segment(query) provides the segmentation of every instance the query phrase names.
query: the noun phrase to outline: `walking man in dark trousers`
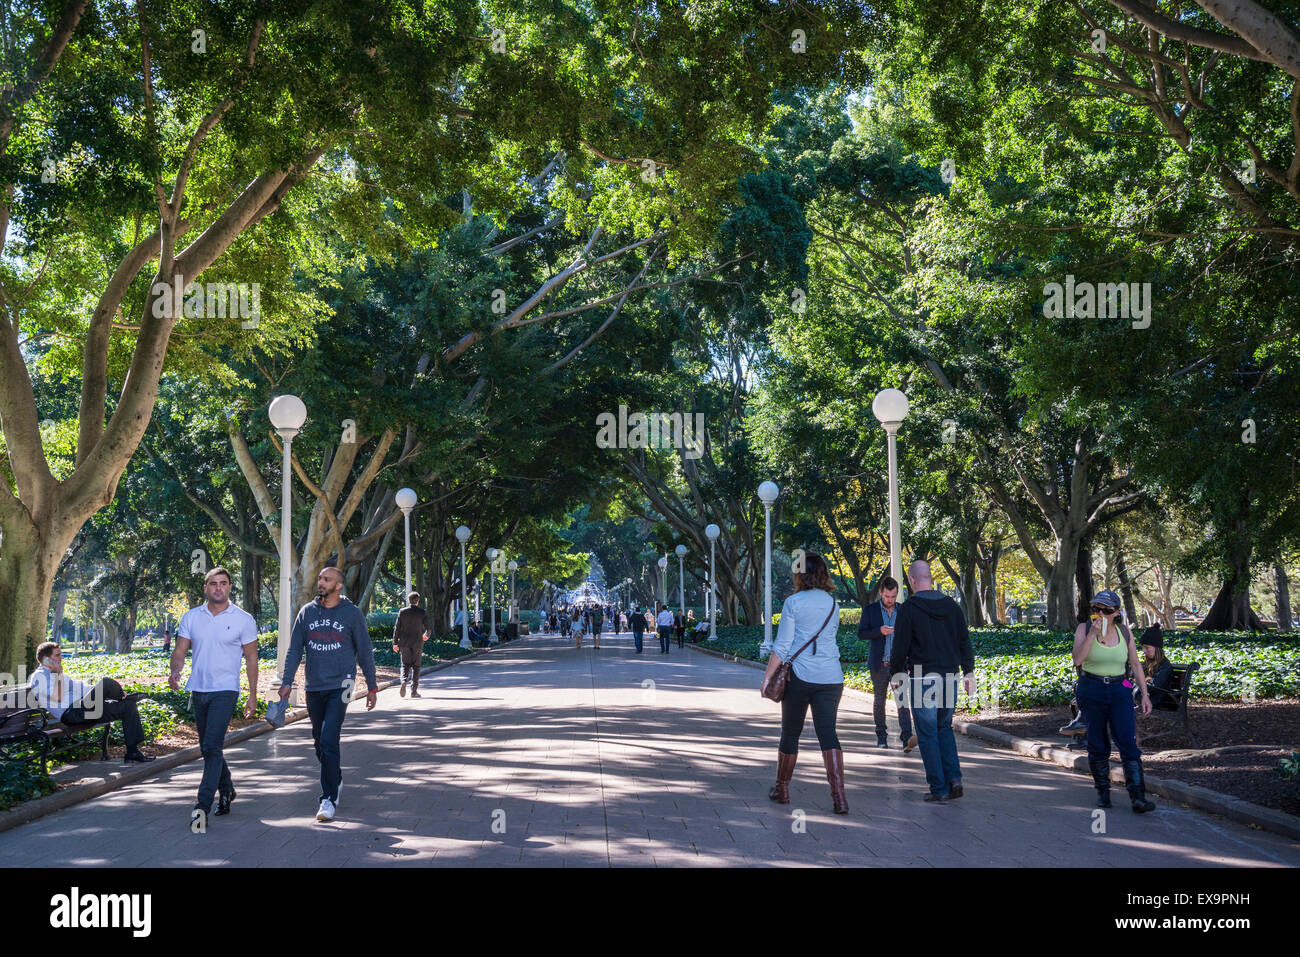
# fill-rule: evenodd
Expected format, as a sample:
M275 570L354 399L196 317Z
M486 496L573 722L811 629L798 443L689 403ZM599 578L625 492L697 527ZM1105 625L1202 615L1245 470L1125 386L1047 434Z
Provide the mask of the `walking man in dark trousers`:
M205 833L215 791L219 792L216 816L229 815L236 792L223 753L224 740L238 700L240 659L244 660L249 690L244 716L251 719L256 713L258 681L257 630L253 617L229 601L231 578L225 567L214 567L203 579L206 602L186 612L177 627L176 647L171 654L169 687L177 691L187 652L194 649L188 685L205 767L191 814L191 832Z
M963 796L964 791L952 723L956 704L958 680L964 678L967 695L974 695L975 685L973 648L964 615L957 602L934 589L928 562L914 560L907 571L912 596L899 608L890 662L896 673L892 682L897 689L905 679L909 682L911 705L929 790L925 801L940 803Z
M280 700L288 699L299 662L304 659L306 699L317 757L321 766L321 792L316 820L324 823L334 820L342 781L340 737L347 706L351 700L357 664L362 668L368 687L365 706L371 711L377 702L377 682L372 648L364 616L359 608L341 595L343 575L336 567L328 566L318 575L318 597L300 610L294 623L279 694Z
M634 605L629 616L629 625L633 635L636 653L640 654L643 650L643 635L645 628L645 615L638 610L637 606Z
M421 667L422 645L429 637L429 624L427 611L419 605L420 595L413 591L408 594L408 606L399 612L394 627L393 650L401 655L401 681L398 696L406 697L408 681L411 686L411 698L419 698L419 680Z
M590 618L591 627L594 638L594 647L599 649L604 615L601 607L599 605L592 607Z
M669 654L670 643L674 625L674 614L663 603L657 603L659 611L656 617L656 624L661 646L661 654Z
M878 590L879 600L866 606L863 610L858 630L858 639L869 642L868 664L872 682L873 712L878 748L888 748L886 705L887 697L890 692L890 661L897 614L898 582L889 575L881 579ZM899 724L905 752L910 752L917 746L918 740L912 729L911 714L904 701L897 700Z

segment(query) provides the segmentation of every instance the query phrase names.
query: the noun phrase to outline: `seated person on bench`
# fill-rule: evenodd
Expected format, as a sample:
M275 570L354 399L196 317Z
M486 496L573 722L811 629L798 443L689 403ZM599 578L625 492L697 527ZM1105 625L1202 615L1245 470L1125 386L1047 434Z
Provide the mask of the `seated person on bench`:
M77 680L63 674L61 647L55 642L44 642L37 649L38 668L33 674L29 686L31 705L44 709L64 725L71 729L103 719L121 720L126 746L125 763L140 763L156 760L152 757L139 750L144 734L136 702L133 697L127 696L119 684L111 678L103 678L92 688Z
M1142 649L1149 696L1154 709L1168 708L1176 702L1171 692L1176 690L1176 678L1172 665L1164 655L1162 629L1158 623L1148 628L1139 640ZM1086 733L1086 721L1073 698L1070 704L1075 713L1071 722L1059 729L1059 733L1069 735Z

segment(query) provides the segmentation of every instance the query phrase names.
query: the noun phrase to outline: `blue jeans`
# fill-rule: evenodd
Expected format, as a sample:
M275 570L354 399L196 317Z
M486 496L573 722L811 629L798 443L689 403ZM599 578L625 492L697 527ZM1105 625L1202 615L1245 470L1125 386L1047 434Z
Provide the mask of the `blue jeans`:
M1110 759L1111 743L1107 728L1112 730L1122 761L1137 761L1142 756L1135 739L1136 728L1132 689L1119 682L1106 683L1082 676L1076 683L1076 700L1087 721L1087 745L1089 761L1104 761Z
M959 674L930 674L911 678L911 711L928 785L934 796L947 796L951 785L961 783L961 773L952 725Z
M659 626L658 631L661 648L661 653L668 654L673 628L670 626Z
M633 631L634 642L637 654L643 652L643 631Z
M238 691L220 691L216 692L193 692L191 697L204 765L203 774L198 788L196 805L210 812L215 793L218 789L224 794L229 794L234 790L231 775L223 755L224 739L238 699Z
M306 696L316 754L321 766L321 792L319 800L327 799L337 803L342 776L341 771L341 729L348 701L342 688L328 691L307 691Z

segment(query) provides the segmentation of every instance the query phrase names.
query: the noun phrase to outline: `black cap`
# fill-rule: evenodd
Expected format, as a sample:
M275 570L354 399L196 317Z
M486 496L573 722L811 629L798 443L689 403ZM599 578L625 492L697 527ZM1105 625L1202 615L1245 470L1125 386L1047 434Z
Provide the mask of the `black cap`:
M1154 646L1152 647L1163 648L1163 636L1161 627L1157 624L1150 627L1144 631L1140 639L1140 644Z

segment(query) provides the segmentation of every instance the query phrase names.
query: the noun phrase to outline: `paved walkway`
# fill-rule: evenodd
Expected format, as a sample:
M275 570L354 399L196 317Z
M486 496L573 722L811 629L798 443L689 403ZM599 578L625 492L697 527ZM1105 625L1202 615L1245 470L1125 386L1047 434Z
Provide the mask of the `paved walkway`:
M315 824L318 769L305 720L227 751L239 795L230 817L212 819L207 835L190 835L187 820L201 767L195 762L0 835L0 865L159 866L229 864L248 866L462 865L539 866L815 864L861 866L1300 866L1300 844L1166 803L1150 816L1134 816L1119 789L1103 835L1093 832L1093 792L1086 778L958 736L967 796L946 806L926 805L920 755L870 749L874 734L867 701L847 696L840 716L851 815L835 817L810 720L787 807L766 799L775 770L777 707L757 696L757 671L688 650L635 655L629 636L606 636L599 652L550 637L532 637L429 677L417 702L385 690L374 713L354 702L343 731L344 786L335 823Z

